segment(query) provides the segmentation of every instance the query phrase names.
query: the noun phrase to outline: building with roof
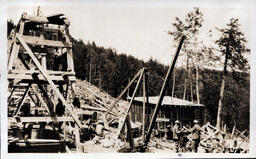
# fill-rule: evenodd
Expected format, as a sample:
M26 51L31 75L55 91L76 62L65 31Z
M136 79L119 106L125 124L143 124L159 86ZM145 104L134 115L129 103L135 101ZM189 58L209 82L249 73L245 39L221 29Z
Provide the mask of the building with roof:
M166 126L170 124L172 127L174 124L175 120L179 120L182 126L187 124L191 126L194 119L197 119L201 124L203 121L203 111L205 107L203 104L197 104L190 101L185 100L169 96L165 96L162 102L161 107L156 120L158 124L155 126L160 126L160 128L166 128ZM133 101L133 105L132 105L130 113L131 119L134 122L142 122L143 118L143 97L135 97ZM148 104L146 104L145 115L145 122L146 128L148 124L149 124L153 114L156 103L157 104L159 96L149 96L148 99ZM132 98L128 97L128 100Z

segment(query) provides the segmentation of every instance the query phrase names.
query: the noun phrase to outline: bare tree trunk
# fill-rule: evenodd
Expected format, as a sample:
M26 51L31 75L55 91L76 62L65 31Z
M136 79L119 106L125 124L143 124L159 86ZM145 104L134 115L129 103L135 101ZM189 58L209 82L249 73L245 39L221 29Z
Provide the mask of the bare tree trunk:
M191 100L193 103L193 82L192 81L193 79L191 67L189 67L189 76L190 90Z
M91 83L91 75L92 67L92 63L90 63L89 78L89 83Z
M200 104L200 100L199 89L199 67L197 62L196 65L196 90L197 100L197 104Z
M217 119L216 124L216 128L220 129L221 126L220 125L221 120L222 116L222 101L224 96L225 80L227 72L227 65L228 57L227 55L228 53L226 53L224 67L222 75L222 80L221 84L220 95L218 105ZM228 48L227 51L228 52Z
M187 54L187 59L186 63L187 61L186 65L185 69L186 67L185 71L186 69L186 75L185 80L184 89L183 100L187 99L186 98L186 95L187 83L188 72L188 68L189 58Z

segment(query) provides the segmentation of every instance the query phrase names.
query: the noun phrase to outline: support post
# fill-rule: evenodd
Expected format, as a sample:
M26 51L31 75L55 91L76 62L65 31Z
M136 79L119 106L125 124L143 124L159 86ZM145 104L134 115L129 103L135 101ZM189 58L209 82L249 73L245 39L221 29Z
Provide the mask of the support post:
M185 36L182 36L180 39L179 44L176 51L175 55L172 62L171 67L169 67L168 71L165 78L162 88L160 92L159 98L154 110L154 112L152 116L152 120L151 120L145 141L145 146L146 146L150 139L153 128L157 117L157 115L160 109L160 106L162 102L164 95L166 91L166 85L169 81L171 75L172 75L175 65L177 59L183 42L185 38Z
M17 39L18 38L14 37L14 42L12 51L10 57L8 64L8 70L12 70L13 69L13 65L15 61L17 58L20 47L20 45L17 45ZM22 35L24 30L24 22L25 21L21 20L20 25L19 32L15 34L18 34Z
M136 148L134 146L134 142L132 130L130 121L130 117L131 116L127 115L126 120L127 130L128 138L131 148L132 149Z
M143 78L143 105L142 120L142 138L144 141L145 129L145 116L146 102L146 76L144 71Z
M117 103L128 89L131 85L142 72L143 70L142 68L141 70L137 72L137 73L126 87L116 99L114 103L110 106L105 114L105 117L107 117L107 115L111 110Z
M46 60L46 54L43 54L41 58L41 62L44 69L47 69Z
M132 103L135 97L137 90L142 78L142 76L144 72L144 68L143 68L138 81L133 93L133 94L128 107L125 113L124 118L125 119L126 119L132 105ZM118 137L123 127L124 123L124 121L121 121L119 124L119 131L116 132L118 132L117 137Z

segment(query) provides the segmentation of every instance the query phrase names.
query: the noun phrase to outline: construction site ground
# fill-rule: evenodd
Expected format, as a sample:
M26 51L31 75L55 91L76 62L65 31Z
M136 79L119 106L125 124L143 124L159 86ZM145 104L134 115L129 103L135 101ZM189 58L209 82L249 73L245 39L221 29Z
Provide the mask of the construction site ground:
M242 132L236 131L232 132L233 134L226 132L226 136L224 139L222 136L223 132L221 133L213 126L208 123L202 126L202 135L201 143L198 149L198 152L207 153L205 152L215 153L219 153L223 151L225 147L231 149L235 147L240 148L245 152L249 152L249 142L248 138L244 136ZM92 106L96 108L104 108L101 110L107 110L110 104L114 102L115 98L112 97L107 93L86 81L77 80L76 85L76 89L81 101L81 105L88 105ZM130 146L128 141L122 141L115 136L118 134L117 129L110 127L110 131L106 131L104 137L96 137L91 140L86 141L82 143L83 152L117 152L122 148ZM176 152L174 140L167 140L163 138L152 137L148 145L146 152L156 153L167 152L174 153ZM111 116L118 121L121 115L125 110L129 103L125 100L121 100L117 103L118 109L113 109L113 113L117 113L118 117ZM134 144L142 142L142 137L134 138ZM132 122L132 127L138 127L141 125ZM179 151L188 152L191 150L188 148ZM237 140L237 145L234 146L234 141ZM225 139L225 143L223 142Z

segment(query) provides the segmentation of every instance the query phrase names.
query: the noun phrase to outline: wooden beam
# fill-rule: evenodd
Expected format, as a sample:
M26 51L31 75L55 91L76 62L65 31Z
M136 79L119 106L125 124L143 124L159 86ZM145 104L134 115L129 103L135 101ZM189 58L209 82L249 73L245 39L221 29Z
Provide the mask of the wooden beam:
M28 93L29 89L31 85L32 84L29 84L25 91L25 92L20 102L19 103L17 108L14 114L16 116L19 112L21 108Z
M8 66L8 70L12 70L13 69L13 65L16 60L17 59L20 47L21 46L17 44L17 39L15 35L14 37L14 44L11 46L13 47L12 50L9 60ZM23 34L24 30L24 22L22 19L19 24L20 25L18 33L21 35Z
M144 141L145 131L145 116L146 102L146 76L144 71L143 76L143 104L142 119L142 138Z
M38 70L10 70L9 73L12 74L26 74L31 75L35 73L40 73L40 71ZM59 71L46 70L46 72L50 75L64 75L69 76L67 75L71 76L73 75L74 77L75 73L75 72Z
M69 70L73 72L74 72L74 68L73 55L72 49L68 48L67 51L67 70Z
M8 103L7 101L8 105L10 105L11 98L14 92L17 87L15 86L13 86L13 88L8 98Z
M133 134L130 121L130 118L129 113L126 118L127 131L128 137L129 142L132 149L134 149L134 143Z
M12 47L12 49L8 62L8 68L6 69L11 70L13 69L13 65L15 60L17 57L17 55L19 51L20 46L18 44L17 46L16 40L16 36L15 39L14 43Z
M112 106L110 106L105 114L106 119L107 117L107 115L110 111L117 103L128 89L131 85L137 78L140 74L141 76L141 72L144 70L142 69L137 72L137 73L126 87L116 99L113 104L110 105Z
M66 42L58 41L51 40L41 39L40 37L32 36L22 36L22 37L26 43L27 43L31 45L39 45L53 47L62 47L71 48L72 46L72 44Z
M72 107L72 106L75 107L72 105L67 103L65 99L59 91L56 86L53 82L48 76L48 73L46 71L41 65L29 47L23 39L18 33L17 36L17 37L19 41L20 41L23 46L27 51L32 59L36 66L40 71L51 86L54 91L60 100L62 101L63 105L65 105L67 109L68 110L75 121L76 123L81 129L82 125L76 114L73 112Z
M8 123L17 123L17 120L20 120L18 121L22 123L35 122L37 123L42 122L48 122L46 123L53 122L63 122L74 121L72 117L8 117Z
M84 104L80 106L82 107L80 108L91 110L105 112L108 110L105 108L99 108L87 105L88 104ZM119 116L115 113L111 112L108 113L114 116L118 117Z
M46 100L48 109L50 113L50 114L54 114L54 105L49 96L47 92L48 91L45 91L38 78L38 74L33 74L32 76L38 87L40 89L44 96ZM40 94L38 92L38 96L41 101L44 101ZM35 86L34 89L35 91Z
M41 62L42 66L46 69L47 69L46 60L46 55L42 55Z
M44 102L43 98L40 93L39 93L35 91L34 92L37 97L41 102L43 106L43 108L44 106L46 110L50 115L51 113L51 112L49 108L48 107L49 105ZM34 87L32 84L32 89L35 90L35 85Z
M182 36L180 39L176 52L171 65L169 68L167 73L162 87L160 93L158 101L156 105L152 116L152 120L151 121L148 129L147 134L145 141L145 146L146 146L150 139L151 135L155 122L155 121L157 117L157 115L160 109L160 107L162 103L163 97L164 99L164 95L166 91L167 86L166 88L167 83L169 83L170 76L172 75L175 65L177 59L181 48L182 46L182 44L185 38L185 36Z
M8 80L16 79L19 80L33 80L32 75L20 74L8 74ZM47 77L53 81L64 81L66 80L62 77L64 76L56 75L49 75L51 76ZM43 75L39 74L38 76L39 80L44 81L46 81ZM74 81L76 80L75 76L73 76L69 78L71 80L69 81Z
M134 99L139 85L141 81L142 77L144 73L144 68L143 68L140 74L140 76L135 88L131 99L127 109L126 108L125 115L124 114L123 119L119 119L118 132L117 130L118 134L117 132L117 137L119 136L122 129L124 125L124 122L126 119L132 105L132 103Z

